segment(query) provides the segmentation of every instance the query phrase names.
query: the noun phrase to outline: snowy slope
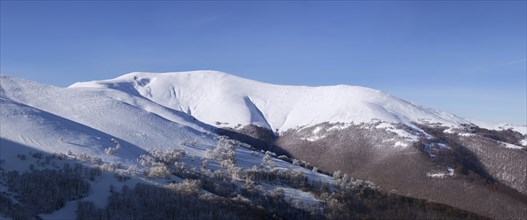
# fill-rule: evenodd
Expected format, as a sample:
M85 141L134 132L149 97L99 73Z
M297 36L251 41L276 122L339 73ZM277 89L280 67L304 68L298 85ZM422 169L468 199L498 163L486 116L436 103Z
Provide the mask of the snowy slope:
M125 185L133 188L137 182L162 186L169 181L182 181L178 176L172 176L165 178L147 178L142 172L152 165L143 165L138 159L140 155L148 155L150 150L161 151L179 149L187 154L180 160L187 170L203 169L202 161L208 159L207 172L225 170L224 163L211 157L206 151L215 148L226 140L208 132L210 128L197 121L180 118L176 115L169 115L170 111L164 112L172 121L128 104L118 101L99 91L80 91L73 89L63 89L46 86L25 80L3 77L0 82L0 175L0 194L12 195L13 191L5 188L4 171L17 170L21 172L28 171L30 167L58 169L69 163L72 168L74 163L80 162L89 166L96 165L87 161L78 161L78 154L101 159L101 168L108 164L117 168L116 173L126 172L132 179L124 182L116 180L115 173L105 173L89 183L91 188L89 195L78 200L66 202L65 206L51 213L39 215L44 219L71 219L75 218L78 201L93 201L101 209L107 205L107 197L111 195L109 188ZM261 164L265 154L252 151L238 146L234 151L236 166L242 169L250 169ZM287 170L292 169L305 174L312 181L331 183L331 177L297 166L275 158L270 158L276 170ZM320 201L310 193L280 185L294 204L320 205ZM45 158L52 153L61 153L70 155L67 160L54 160L49 164L45 164L35 156L41 150ZM121 149L111 154L105 153L105 148L116 146L112 140L116 140L121 145ZM163 112L161 108L157 109L156 104L144 103L143 107ZM263 194L275 188L272 184L268 188L257 186ZM138 171L130 171L129 167L137 167ZM243 180L236 180L239 185L243 185ZM189 125L188 127L177 122L178 120ZM111 94L116 97L124 94ZM0 216L7 214L0 211ZM138 133L142 134L139 138Z
M527 125L522 125L502 124L493 124L485 122L479 121L473 121L474 123L475 124L480 127L492 130L506 130L510 129L514 131L516 131L524 135L527 135Z
M448 125L457 125L471 122L451 114L416 105L380 91L363 87L343 85L315 87L297 86L285 86L262 83L215 71L193 71L191 72L157 73L130 73L111 80L94 81L74 84L68 88L109 88L141 96L167 107L187 113L210 125L222 123L220 126L235 127L239 124L244 125L251 124L275 130L282 131L298 127L314 125L325 122L351 122L355 123L368 122L375 119L393 123L401 123L409 125L414 122L436 122Z
M13 158L18 153L26 153L22 146L49 153L66 153L70 151L74 154L86 154L99 157L105 162L140 166L137 161L139 155L154 151L164 152L169 150L178 149L185 151L188 155L192 155L192 162L188 161L187 165L200 167L199 162L201 158L208 158L206 150L215 149L221 138L216 134L212 132L211 127L183 113L166 108L141 97L134 96L122 91L93 88L59 88L17 78L2 76L0 80L0 119L1 123L0 134L2 142L0 159ZM260 164L264 154L243 148L236 148L236 159L241 167L247 169ZM115 154L106 154L103 149L115 146L114 139L122 146ZM330 181L326 175L313 173L309 170L304 170L310 177ZM272 158L278 169L287 169L291 164ZM211 162L211 167L219 167L220 162ZM7 166L12 170L17 166Z
M99 155L102 160L119 162L125 164L130 164L130 160L146 152L134 146L120 142L127 147L115 155L104 154L104 148L116 146L110 140L114 137L94 129L50 113L21 104L5 98L0 98L0 104L2 108L0 112L0 118L2 125L1 138L17 143L25 145L41 151L52 153L63 153L70 152L77 154ZM6 154L15 155L21 151L20 150L2 143L2 150L3 158Z
M192 119L186 115L163 107L144 99L133 97L125 93L110 90L104 91L93 89L68 89L49 86L21 79L2 76L0 96L12 103L20 103L46 113L45 115L38 113L53 123L66 122L84 125L83 131L90 129L107 134L109 136L119 138L133 146L137 146L145 150L163 150L178 146L181 141L194 140L204 145L214 145L213 137L207 134L209 127ZM10 128L7 123L12 120L16 125L17 121L11 115L10 109L6 109L2 119L2 127ZM2 131L2 137L17 141L15 136L23 133ZM66 128L62 130L70 130L71 125L60 125ZM51 130L50 132L64 133L59 130ZM54 115L58 119L52 118L48 115ZM29 119L27 123L35 123ZM42 143L42 145L49 145L49 143ZM91 138L97 135L89 135ZM104 142L110 142L107 138ZM88 130L89 134L94 132ZM24 133L30 135L34 133Z
M8 161L1 167L6 170L26 170L33 161L32 159L22 160L16 158L18 154L26 154L30 152L59 153L75 155L85 155L102 159L103 163L123 165L124 172L127 167L135 166L141 171L144 166L138 160L140 155L147 155L153 151L162 152L178 149L186 153L182 160L188 168L199 168L203 159L209 160L207 167L212 170L226 169L219 162L206 153L226 141L213 132L211 127L181 112L169 109L147 99L123 91L93 88L59 88L17 78L2 76L0 80L0 141L0 161ZM260 165L265 154L240 147L236 147L235 151L237 166L247 169ZM332 181L330 177L301 167L295 166L310 178L327 183ZM292 164L272 157L275 169L288 170ZM117 145L112 140L116 141L121 145L121 149L109 155L104 149Z

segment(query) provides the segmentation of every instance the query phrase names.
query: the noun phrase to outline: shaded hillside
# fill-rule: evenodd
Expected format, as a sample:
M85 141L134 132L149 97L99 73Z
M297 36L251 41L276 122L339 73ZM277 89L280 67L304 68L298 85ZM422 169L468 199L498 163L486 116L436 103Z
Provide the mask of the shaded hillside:
M393 132L376 128L378 125L359 124L335 129L336 124L322 124L315 126L285 132L276 138L272 149L279 153L307 162L310 167L316 167L323 172L332 173L338 170L361 179L371 180L380 186L382 190L446 204L498 219L511 219L522 218L527 215L527 202L525 196L516 190L522 190L525 185L524 171L525 151L506 148L495 141L482 136L462 136L442 132L447 128L421 127L432 135L425 139L425 134L419 134L422 140L414 143ZM406 127L408 133L416 134L416 130Z
M104 165L87 164L64 154L49 154L2 139L2 146L17 147L20 152L17 157L1 157L0 170L0 216L18 219L32 219L44 214L51 214L74 204L76 219L420 219L424 218L437 219L485 219L475 214L449 206L383 192L370 182L348 177L348 175L334 175L332 182L327 182L322 179L313 179L297 168L288 169L258 168L245 169L237 166L235 162L229 162L228 169L212 173L207 169L196 169L187 164L175 165L184 160L186 153L182 151L167 153L154 153L141 159L146 165L144 172L126 173L121 169ZM290 197L292 190L313 195L318 202L314 204L306 204ZM236 142L226 140L218 149L231 149ZM22 171L11 170L14 162L30 168ZM211 159L227 156L232 154L218 150ZM92 191L105 190L106 197L92 195L101 193ZM105 183L108 189L100 189ZM273 190L265 190L270 186ZM266 163L271 163L269 157Z

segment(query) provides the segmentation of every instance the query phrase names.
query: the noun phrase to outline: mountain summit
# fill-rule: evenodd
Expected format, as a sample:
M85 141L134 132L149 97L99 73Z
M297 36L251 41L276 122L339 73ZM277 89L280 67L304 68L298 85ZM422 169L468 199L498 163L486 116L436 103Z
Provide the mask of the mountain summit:
M208 124L229 127L234 127L242 125L254 125L276 131L285 131L296 128L315 125L323 122L336 123L360 123L378 120L393 123L401 123L412 127L414 123L439 123L449 126L457 126L461 124L470 124L468 120L450 114L414 104L380 91L364 87L344 85L312 87L304 86L289 86L269 84L246 79L218 71L193 71L189 72L155 73L134 72L109 80L75 83L68 88L103 88L119 90L133 95L140 96L172 109L184 112Z

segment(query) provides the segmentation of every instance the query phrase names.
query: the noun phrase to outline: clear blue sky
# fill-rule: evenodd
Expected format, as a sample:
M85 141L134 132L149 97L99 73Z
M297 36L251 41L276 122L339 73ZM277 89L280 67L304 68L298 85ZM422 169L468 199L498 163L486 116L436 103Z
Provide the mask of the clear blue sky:
M66 86L75 82L111 78L133 71L150 71L154 72L214 69L265 82L282 84L315 85L351 84L376 88L417 103L453 113L468 118L498 123L527 124L527 28L526 1L416 1L290 2L178 2L156 1L79 1L75 2L55 1L1 1L1 73L59 86Z

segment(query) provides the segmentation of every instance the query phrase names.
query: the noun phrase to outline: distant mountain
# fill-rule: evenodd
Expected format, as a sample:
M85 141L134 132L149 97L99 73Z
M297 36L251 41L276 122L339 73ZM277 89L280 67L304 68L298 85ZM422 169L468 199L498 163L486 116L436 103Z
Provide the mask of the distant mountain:
M451 207L467 210L482 216L500 219L515 219L527 216L527 126L509 126L494 127L405 101L383 92L363 87L343 85L316 87L271 85L215 71L194 71L173 73L130 73L114 79L76 83L67 88L60 88L3 75L0 79L1 126L0 169L2 175L0 203L12 209L0 209L0 214L19 213L30 215L51 212L28 208L35 212L22 212L29 204L15 205L25 190L8 186L23 178L8 171L33 172L29 177L40 175L34 165L47 169L57 169L65 165L78 163L131 179L127 182L116 181L106 174L96 178L90 177L91 193L74 194L73 200L89 202L78 206L72 201L50 215L39 214L44 218L81 216L91 219L110 212L103 203L94 206L88 201L122 202L107 188L139 183L160 186L171 183L183 184L182 179L199 180L196 204L225 208L222 203L233 209L232 216L248 217L234 207L245 206L261 217L290 218L293 213L308 218L382 218L388 216L415 218L424 213L427 217L446 218L474 215ZM265 195L285 194L284 204L267 203ZM373 190L370 199L362 198L354 202L348 199L363 195L365 188ZM221 200L202 200L208 192ZM44 162L42 154L61 159ZM341 203L330 203L331 198ZM269 210L280 214L270 215ZM424 200L448 205L438 205ZM393 210L403 210L396 215Z

